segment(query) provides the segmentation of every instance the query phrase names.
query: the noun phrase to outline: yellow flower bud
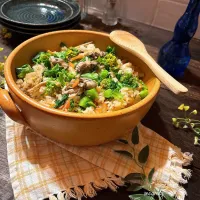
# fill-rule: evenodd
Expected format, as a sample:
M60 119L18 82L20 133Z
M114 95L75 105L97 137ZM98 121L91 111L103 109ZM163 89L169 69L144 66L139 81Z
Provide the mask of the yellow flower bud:
M8 59L7 58L7 56L4 56L4 60Z
M198 113L197 110L194 110L190 113L196 115Z
M3 51L4 48L1 48L0 46L0 52Z
M184 104L181 104L178 108L179 110L183 110L184 108Z
M179 128L179 122L178 122L173 125L177 128Z
M172 118L173 123L175 123L177 120L177 118Z
M190 106L184 106L184 110L186 111L190 109Z
M199 143L199 139L196 135L194 138L194 145L200 145Z

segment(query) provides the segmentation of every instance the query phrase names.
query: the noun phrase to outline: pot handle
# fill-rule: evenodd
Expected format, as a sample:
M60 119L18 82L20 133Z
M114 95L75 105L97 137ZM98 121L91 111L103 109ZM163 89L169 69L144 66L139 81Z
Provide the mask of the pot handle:
M19 123L27 126L28 125L18 108L17 108L15 104L11 98L8 91L4 89L1 89L0 87L0 106L5 113L13 120Z

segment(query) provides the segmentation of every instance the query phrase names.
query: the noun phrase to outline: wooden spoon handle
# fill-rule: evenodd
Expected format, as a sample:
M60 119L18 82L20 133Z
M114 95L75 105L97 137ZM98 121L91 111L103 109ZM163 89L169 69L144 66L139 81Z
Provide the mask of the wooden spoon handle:
M180 83L167 73L164 69L159 66L151 56L147 53L146 55L142 54L138 55L149 67L152 71L164 85L166 85L170 90L176 94L184 93L188 92L188 89Z
M164 84L172 91L176 94L183 93L185 93L189 90L171 76L157 64L153 58L148 54L144 45L140 40L131 34L127 32L123 31L112 31L110 35L110 39L116 44L130 52L138 57L145 62L152 71L163 84Z

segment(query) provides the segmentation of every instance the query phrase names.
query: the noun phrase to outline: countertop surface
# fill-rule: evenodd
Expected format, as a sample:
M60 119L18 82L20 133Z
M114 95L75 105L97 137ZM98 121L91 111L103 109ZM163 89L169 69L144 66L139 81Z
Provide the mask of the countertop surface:
M190 42L192 59L183 79L178 80L189 89L189 92L183 96L177 96L170 91L162 84L158 97L150 110L143 120L142 123L158 133L175 145L182 149L183 152L190 152L194 154L194 160L191 166L193 172L192 177L189 182L185 187L188 193L187 200L200 200L200 146L194 146L194 136L192 132L174 128L171 122L172 117L180 115L180 113L177 109L178 106L183 103L189 105L192 109L196 109L200 111L200 61L199 63L200 55L200 41L195 39ZM166 31L146 25L131 21L121 22L117 25L113 27L108 27L101 23L101 20L93 16L88 16L86 19L82 20L80 25L76 29L96 30L94 31L110 32L116 29L120 29L128 31L135 35L144 42L149 53L151 55L156 59L160 47L173 37L171 32ZM13 200L14 198L9 176L9 172L7 160L6 139L4 113L0 109L0 200ZM13 32L13 37L9 40L0 39L0 47L3 47L4 49L0 56L0 61L3 61L3 56L8 54L19 44L29 37L14 33ZM98 196L95 197L94 200L128 200L128 194L125 188L120 188L117 193L111 192L109 189L98 192ZM200 118L198 113L198 118Z

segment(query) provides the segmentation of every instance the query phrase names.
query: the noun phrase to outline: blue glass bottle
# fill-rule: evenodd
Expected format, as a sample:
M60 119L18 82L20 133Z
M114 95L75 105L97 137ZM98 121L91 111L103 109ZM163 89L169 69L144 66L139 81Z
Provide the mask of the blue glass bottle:
M178 78L183 77L185 69L186 69L190 61L191 56L190 55L189 47L189 43L196 31L198 26L198 20L200 9L200 0L190 0L190 1L186 10L182 17L179 19L175 27L174 32L173 38L163 46L160 50L158 57L158 62L161 67L162 67L170 74L174 77Z

